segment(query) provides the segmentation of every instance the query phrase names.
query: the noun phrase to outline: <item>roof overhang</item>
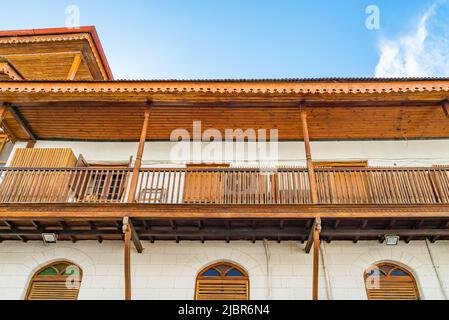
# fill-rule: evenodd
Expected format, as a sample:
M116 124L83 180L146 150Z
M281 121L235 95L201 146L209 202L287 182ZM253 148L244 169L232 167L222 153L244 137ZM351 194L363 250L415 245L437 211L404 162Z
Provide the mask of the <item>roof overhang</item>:
M80 80L112 80L113 77L95 27L89 26L90 27L70 28L62 28L40 29L5 31L0 31L0 57L7 60L22 75L24 79L33 80L66 80L76 55L81 58L81 63L77 72L75 79Z
M422 80L380 81L227 81L132 81L84 82L50 81L44 82L30 81L0 82L0 101L12 107L38 139L50 140L54 139L108 141L139 141L144 111L148 106L148 102L153 102L147 139L157 141L169 141L174 129L184 129L192 133L193 121L201 121L202 130L217 129L224 134L226 129L240 129L244 132L249 129L279 129L279 140L303 140L299 116L299 104L305 101L309 114L309 129L312 140L367 139L404 139L449 138L449 121L442 106L449 96L449 79L423 79ZM28 134L10 119L5 121L13 130L18 139L28 139ZM244 134L237 138L246 138Z

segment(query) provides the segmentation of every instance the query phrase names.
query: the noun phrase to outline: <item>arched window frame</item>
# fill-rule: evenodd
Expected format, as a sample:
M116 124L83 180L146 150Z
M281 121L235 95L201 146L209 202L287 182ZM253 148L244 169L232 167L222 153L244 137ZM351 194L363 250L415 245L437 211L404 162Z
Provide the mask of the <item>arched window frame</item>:
M414 273L407 267L399 263L390 261L384 261L373 264L369 268L365 270L364 275L364 280L365 288L368 299L370 295L369 289L367 285L367 281L368 277L370 277L369 273L376 269L380 271L383 275L384 279L390 279L394 277L399 278L403 276L397 276L391 275L394 270L399 270L405 273L407 278L411 279L416 294L417 300L421 300L421 295L418 284L417 279ZM381 267L389 267L390 269L387 274Z
M79 277L78 284L81 285L83 276L83 272L81 268L76 264L71 261L62 259L63 260L57 260L47 263L35 271L34 272L30 280L29 280L25 296L25 300L29 300L32 288L35 282L43 281L56 282L62 281L66 282L69 277L73 276L73 274L66 275L62 274L61 275L62 271L58 270L55 266L62 265L67 265L66 269L68 267L75 266L79 272ZM52 268L56 271L57 275L41 275L42 271ZM77 300L79 295L79 287L76 290L75 300ZM66 270L64 268L64 273Z
M242 281L246 282L247 286L246 293L246 300L249 300L250 294L250 285L249 278L248 274L246 270L240 266L232 262L224 261L220 261L209 265L202 269L198 274L196 278L195 285L195 292L194 299L197 300L198 298L198 285L201 280L215 280L219 281L234 280ZM204 273L212 269L214 269L220 272L220 276L204 276ZM238 270L243 276L226 276L226 273L233 269ZM221 266L225 266L230 268L224 273L216 269Z

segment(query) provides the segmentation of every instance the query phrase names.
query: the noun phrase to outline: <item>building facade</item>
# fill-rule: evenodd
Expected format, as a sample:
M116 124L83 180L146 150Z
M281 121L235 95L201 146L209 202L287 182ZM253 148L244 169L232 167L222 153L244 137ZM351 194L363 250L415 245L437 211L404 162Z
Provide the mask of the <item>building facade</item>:
M415 300L448 299L449 287L449 79L338 79L114 81L94 27L75 29L50 29L0 32L1 169L0 196L0 299L299 299L410 299Z

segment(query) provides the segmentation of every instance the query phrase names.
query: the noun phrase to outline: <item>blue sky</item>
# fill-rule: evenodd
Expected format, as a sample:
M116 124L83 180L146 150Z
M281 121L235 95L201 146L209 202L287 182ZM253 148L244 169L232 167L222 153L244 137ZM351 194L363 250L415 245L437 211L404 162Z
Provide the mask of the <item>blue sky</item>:
M7 8L8 14L1 15L0 30L65 26L67 6L73 4L79 7L81 25L95 25L98 31L115 77L133 79L192 78L260 78L353 76L394 75L445 75L448 70L439 68L440 64L449 60L446 56L446 44L438 49L438 55L443 60L431 68L417 69L416 65L431 63L435 60L428 52L434 50L434 44L427 45L428 37L416 45L426 44L419 56L410 58L410 53L417 50L407 39L415 39L423 16L436 0L324 0L318 1L296 0L149 0L145 1L75 0L70 1L52 0L29 1L21 0L0 0L3 8ZM368 30L365 26L366 15L365 10L368 5L377 5L380 11L380 30ZM445 34L444 28L433 28L436 35ZM444 5L436 9L437 13L445 9Z

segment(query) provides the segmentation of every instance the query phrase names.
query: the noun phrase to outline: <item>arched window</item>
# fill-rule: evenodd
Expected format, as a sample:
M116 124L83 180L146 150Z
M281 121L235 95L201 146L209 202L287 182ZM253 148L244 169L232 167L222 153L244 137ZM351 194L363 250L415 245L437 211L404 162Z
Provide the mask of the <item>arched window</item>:
M401 266L390 263L379 263L369 268L365 273L365 282L367 294L369 300L420 300L417 284L415 279L411 272Z
M82 277L81 269L77 266L67 261L58 261L45 266L37 271L32 278L27 291L26 300L77 300Z
M240 267L230 263L224 262L220 262L207 267L201 271L198 275L196 283L195 296L195 300L249 300L249 279L247 273Z

